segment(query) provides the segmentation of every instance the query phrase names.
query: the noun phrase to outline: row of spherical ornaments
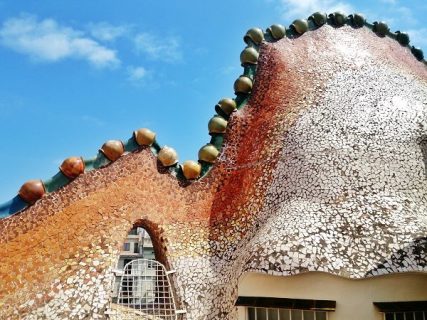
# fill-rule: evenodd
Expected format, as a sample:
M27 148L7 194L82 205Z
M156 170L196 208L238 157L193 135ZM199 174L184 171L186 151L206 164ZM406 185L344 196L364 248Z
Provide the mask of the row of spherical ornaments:
M320 12L316 12L306 19L297 19L287 28L279 24L272 25L264 32L258 28L249 29L243 38L247 46L240 54L241 63L244 68L244 73L234 82L235 99L229 98L221 99L215 107L218 114L211 118L208 124L209 133L212 137L212 141L200 149L198 155L199 161L187 160L179 167L186 180L194 180L200 178L202 174L202 165L212 165L218 157L222 143L222 139L215 139L225 133L230 115L243 106L252 90L254 76L259 55L259 47L263 41L277 41L285 37L295 38L310 30L316 29L326 24L338 27L348 24L356 28L365 26L372 29L379 37L389 36L397 40L401 45L409 47L409 37L407 33L397 31L392 34L386 23L382 22L367 23L364 17L360 14L352 14L347 16L339 11L328 15ZM29 180L20 188L19 195L26 203L32 204L43 196L47 192L42 180ZM70 181L85 172L85 161L80 157L70 157L61 164L60 170ZM114 162L125 153L125 147L122 141L116 140L110 140L103 145L100 151L109 161ZM172 147L165 146L157 152L158 161L165 167L177 167L178 159L177 153ZM134 132L133 138L139 146L152 146L155 141L156 134L149 129L143 128ZM421 49L411 46L410 50L417 59L421 61L424 57Z
M185 178L189 180L193 180L199 178L202 169L201 162L212 163L215 161L220 151L212 144L207 144L199 150L199 162L190 160L184 162L180 167ZM29 180L22 185L18 193L21 199L28 204L33 204L47 193L46 187L42 180ZM63 161L59 168L60 171L70 182L85 172L85 162L83 158L74 156L68 158ZM107 159L111 162L118 160L125 152L125 146L123 142L119 140L109 140L103 144L99 151ZM157 158L164 167L173 167L177 165L178 161L178 156L176 151L172 147L165 146L157 152ZM133 138L138 146L152 146L155 141L156 134L152 131L146 128L142 128L133 132ZM223 131L227 124L215 117L209 123L209 128L216 132Z
M326 24L329 24L335 27L340 27L347 24L357 28L365 26L373 30L378 36L383 37L388 36L398 41L401 45L409 47L416 59L425 63L424 59L424 55L421 49L413 46L409 46L410 41L408 33L397 31L393 33L385 22L375 22L371 24L367 22L363 15L356 13L348 16L341 12L335 12L328 15L326 13L316 12L306 19L297 19L290 25L288 29L281 25L273 25L268 29L265 35L261 29L257 28L250 29L244 39L250 39L253 44L258 45L264 40L264 35L270 38L267 40L276 41L285 37L294 38L299 36L310 30L314 30ZM242 63L255 63L258 57L258 53L251 47L247 47L241 54Z

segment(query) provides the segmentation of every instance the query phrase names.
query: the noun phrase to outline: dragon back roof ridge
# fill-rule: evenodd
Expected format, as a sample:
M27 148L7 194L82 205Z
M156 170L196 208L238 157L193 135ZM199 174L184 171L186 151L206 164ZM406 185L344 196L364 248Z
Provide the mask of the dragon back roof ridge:
M244 107L251 94L261 44L265 41L274 42L284 38L295 39L309 31L315 30L325 25L330 25L338 28L347 25L357 28L366 27L370 29L380 37L390 37L409 49L417 60L427 65L422 49L410 45L409 34L400 31L392 32L386 23L381 21L372 23L367 22L362 14L357 13L347 16L341 12L336 12L329 14L317 12L305 19L296 19L288 28L279 24L272 25L264 31L259 28L252 28L248 30L243 39L247 46L241 53L240 58L244 72L234 83L236 98L222 98L215 107L217 114L209 122L208 127L211 141L200 149L198 161L189 160L179 165L177 152L172 148L167 146L161 147L156 138L156 134L149 129L143 128L134 131L133 136L125 143L119 140L108 140L101 148L95 158L85 160L81 157L72 156L64 160L55 176L47 180L30 180L23 184L16 197L0 206L0 218L5 218L33 204L46 193L55 191L67 184L85 172L103 167L117 160L122 155L136 150L142 147L150 147L150 149L164 167L168 169L171 174L179 179L191 182L203 178L215 162L220 153L227 125L227 121L233 112Z

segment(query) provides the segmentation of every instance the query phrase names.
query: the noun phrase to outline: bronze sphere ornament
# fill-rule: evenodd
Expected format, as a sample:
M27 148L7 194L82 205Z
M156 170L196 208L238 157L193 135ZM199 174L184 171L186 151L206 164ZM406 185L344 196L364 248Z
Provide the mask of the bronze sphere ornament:
M274 40L279 40L285 37L286 33L286 27L280 24L274 24L267 28L267 32L269 32L271 36L272 36Z
M234 89L236 94L248 94L252 91L253 83L251 79L248 76L242 75L235 81L234 85Z
M215 162L219 154L219 150L212 144L206 144L206 145L202 147L199 151L198 156L200 161L211 163Z
M294 21L291 26L296 32L297 34L301 35L308 31L308 24L307 20L303 19L298 19Z
M142 128L137 130L133 133L136 143L141 146L150 146L154 143L156 135L155 132L154 132L149 129L145 128Z
M229 115L236 110L237 110L237 106L235 101L233 99L229 98L224 98L220 100L217 105L226 115Z
M240 57L241 64L244 65L249 64L256 65L258 61L259 55L258 51L255 48L251 47L247 47L241 52Z
M119 157L120 158L121 156L124 152L125 151L123 142L119 140L110 140L106 142L105 142L100 150L108 160L115 162Z
M319 12L314 12L309 18L309 20L311 20L315 23L317 27L320 27L327 23L327 16L325 13Z
M46 189L42 180L29 180L22 185L18 193L18 194L22 200L29 204L33 204L38 200L43 197L43 196L46 192Z
M70 179L74 179L84 172L85 168L85 164L83 158L81 157L69 157L63 161L59 169L66 177Z
M222 117L217 115L213 117L212 117L209 122L208 125L209 132L210 134L215 133L225 133L227 126L228 122Z
M248 30L243 39L245 43L250 44L250 39L254 44L259 45L264 39L264 35L262 29L258 28L252 28Z

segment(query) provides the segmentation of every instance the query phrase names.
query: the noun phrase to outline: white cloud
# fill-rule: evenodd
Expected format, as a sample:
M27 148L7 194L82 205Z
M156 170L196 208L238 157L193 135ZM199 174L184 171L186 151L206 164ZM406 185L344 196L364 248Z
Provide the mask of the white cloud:
M129 29L129 27L124 25L116 26L110 24L106 22L102 22L98 23L91 23L88 27L89 31L93 37L101 41L106 41L108 42L113 41L122 36L123 36L128 33Z
M353 7L349 3L341 1L331 0L280 0L280 7L282 11L282 14L285 19L292 19L305 18L317 11L325 12L330 13L337 11L341 11L348 14L352 13L354 11Z
M97 67L114 67L120 64L115 51L103 46L96 41L90 38L85 36L83 32L67 27L59 25L54 19L46 19L39 21L35 16L29 15L22 15L21 17L8 19L3 24L0 30L0 43L5 46L20 53L28 55L33 59L43 61L53 62L69 58L73 58L85 60Z
M138 52L142 54L146 54L149 58L166 62L176 62L182 60L182 53L180 47L180 40L176 37L169 37L159 38L152 35L148 33L139 33L134 39L135 46Z
M136 67L130 66L127 68L128 74L128 78L130 81L137 82L142 80L146 78L147 74L147 70L143 67Z

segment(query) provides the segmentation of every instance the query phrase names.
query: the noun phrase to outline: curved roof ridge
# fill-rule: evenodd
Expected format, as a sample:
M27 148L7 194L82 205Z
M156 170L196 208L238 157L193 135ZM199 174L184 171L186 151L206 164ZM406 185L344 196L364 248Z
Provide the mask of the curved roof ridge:
M260 46L263 42L275 42L283 38L295 39L309 31L315 30L327 24L337 28L346 25L356 28L368 27L380 37L390 37L409 49L417 60L427 65L421 49L410 45L409 34L400 31L392 32L386 23L381 21L371 23L367 22L363 15L356 13L347 16L341 12L336 12L329 14L317 12L305 19L297 19L287 28L279 24L274 24L264 31L258 28L249 29L243 38L247 46L241 53L240 60L245 72L234 82L235 98L222 98L215 107L217 113L209 122L208 126L211 140L199 150L198 161L187 160L183 164L178 163L178 155L174 149L166 146L161 147L155 138L155 133L145 128L134 131L133 135L124 143L118 140L108 140L101 148L96 157L84 160L80 157L71 157L64 160L58 173L49 179L45 180L30 180L23 184L16 197L0 205L0 219L8 217L23 210L38 200L46 193L53 192L67 184L84 172L104 167L120 158L124 154L136 151L144 147L148 147L164 167L168 168L170 173L178 179L191 180L202 179L214 164L221 150L228 120L233 112L244 107L250 97L257 66Z

